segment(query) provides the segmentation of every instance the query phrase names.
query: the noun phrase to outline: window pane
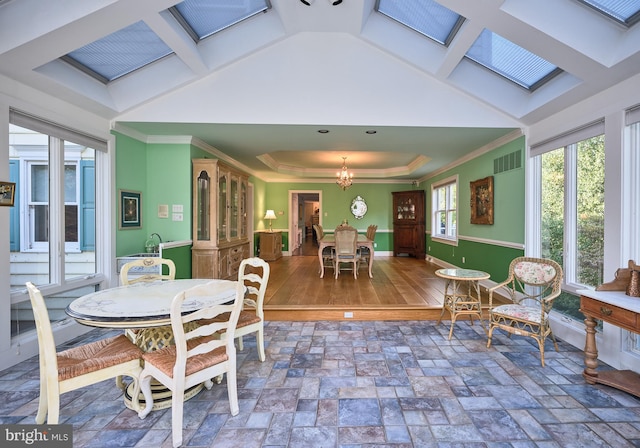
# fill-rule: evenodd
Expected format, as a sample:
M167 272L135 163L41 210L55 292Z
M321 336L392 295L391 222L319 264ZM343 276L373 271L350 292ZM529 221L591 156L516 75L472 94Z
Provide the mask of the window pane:
M96 273L95 233L95 150L72 142L64 141L65 174L64 184L65 194L65 205L64 209L65 225L64 233L65 249L65 257L64 261L65 279L81 277Z
M381 13L403 24L440 43L446 46L452 40L463 19L460 15L446 8L435 1L431 0L425 0L410 2L406 1L388 0L379 0L377 10Z
M457 221L456 211L453 211L449 213L449 229L448 236L452 237L456 237Z
M567 288L585 286L594 287L602 283L603 275L604 231L604 136L600 135L541 155L542 162L541 181L542 202L541 207L541 232L542 256L557 261L564 269L564 283ZM579 297L566 291L554 303L554 310L581 322L584 317L579 310Z
M477 39L467 53L467 57L500 75L528 89L533 89L560 72L558 67L486 28Z
M58 322L69 318L65 311L68 304L76 298L96 291L96 285L88 286L58 294L50 296L46 295L44 297L50 319L52 323ZM35 324L32 307L30 301L26 300L12 305L11 310L11 336L14 337L35 330Z
M551 259L563 266L564 221L564 148L542 154L542 195L541 214L542 218L541 229L541 253L542 257Z
M76 188L77 184L76 179L76 165L65 165L65 186L64 184L65 203L73 203L77 202L76 193Z
M599 136L578 143L577 166L578 173L577 180L577 249L576 282L594 287L603 283L604 233L604 136Z
M38 202L47 203L49 199L48 196L48 187L49 183L48 172L48 165L32 165L31 174L32 172L31 185L31 202Z
M49 138L46 134L10 124L9 131L9 163L10 181L16 183L16 190L14 206L10 208L10 223L9 227L10 239L10 288L12 292L24 290L26 281L30 281L36 285L50 284L50 264L48 247L49 235L49 209L48 205L49 187Z

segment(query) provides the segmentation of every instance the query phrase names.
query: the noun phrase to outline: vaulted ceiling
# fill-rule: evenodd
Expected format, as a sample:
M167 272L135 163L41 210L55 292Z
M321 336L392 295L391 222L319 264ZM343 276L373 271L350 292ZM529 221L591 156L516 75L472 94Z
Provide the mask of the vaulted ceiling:
M0 77L43 92L111 121L112 128L149 142L189 140L234 161L251 173L267 180L332 178L345 157L355 179L421 180L456 161L520 135L526 127L640 73L640 25L624 26L576 0L438 0L439 4L465 18L450 43L443 45L377 11L375 0L345 0L334 6L331 1L270 0L270 8L196 43L168 10L179 2L175 0L70 0L50 2L39 0L0 0ZM110 82L96 80L61 57L141 21L171 50L167 56ZM562 72L536 90L528 90L465 57L485 28L558 67ZM216 4L256 3L250 0L220 1Z

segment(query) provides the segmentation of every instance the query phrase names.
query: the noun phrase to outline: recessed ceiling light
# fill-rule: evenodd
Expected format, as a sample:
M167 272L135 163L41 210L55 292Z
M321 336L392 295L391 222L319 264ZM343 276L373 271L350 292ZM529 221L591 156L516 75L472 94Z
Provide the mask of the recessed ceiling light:
M375 134L378 132L375 130L368 130L364 132L366 132L366 134Z
M323 134L329 133L329 130L323 129L321 129L316 132Z

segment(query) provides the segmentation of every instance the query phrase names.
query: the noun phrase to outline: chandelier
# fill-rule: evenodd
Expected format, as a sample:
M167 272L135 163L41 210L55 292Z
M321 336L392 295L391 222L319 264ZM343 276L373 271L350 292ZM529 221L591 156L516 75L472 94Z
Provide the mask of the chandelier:
M349 173L346 164L346 157L343 157L343 165L341 171L337 173L337 177L336 184L345 191L348 188L352 185L352 181L353 173Z

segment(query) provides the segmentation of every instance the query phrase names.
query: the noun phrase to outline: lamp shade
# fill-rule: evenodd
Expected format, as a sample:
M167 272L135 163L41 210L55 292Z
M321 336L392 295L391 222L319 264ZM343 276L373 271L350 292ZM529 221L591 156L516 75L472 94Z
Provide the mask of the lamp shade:
M263 219L268 219L269 221L269 231L272 232L272 221L273 219L277 219L275 214L274 210L267 210Z

